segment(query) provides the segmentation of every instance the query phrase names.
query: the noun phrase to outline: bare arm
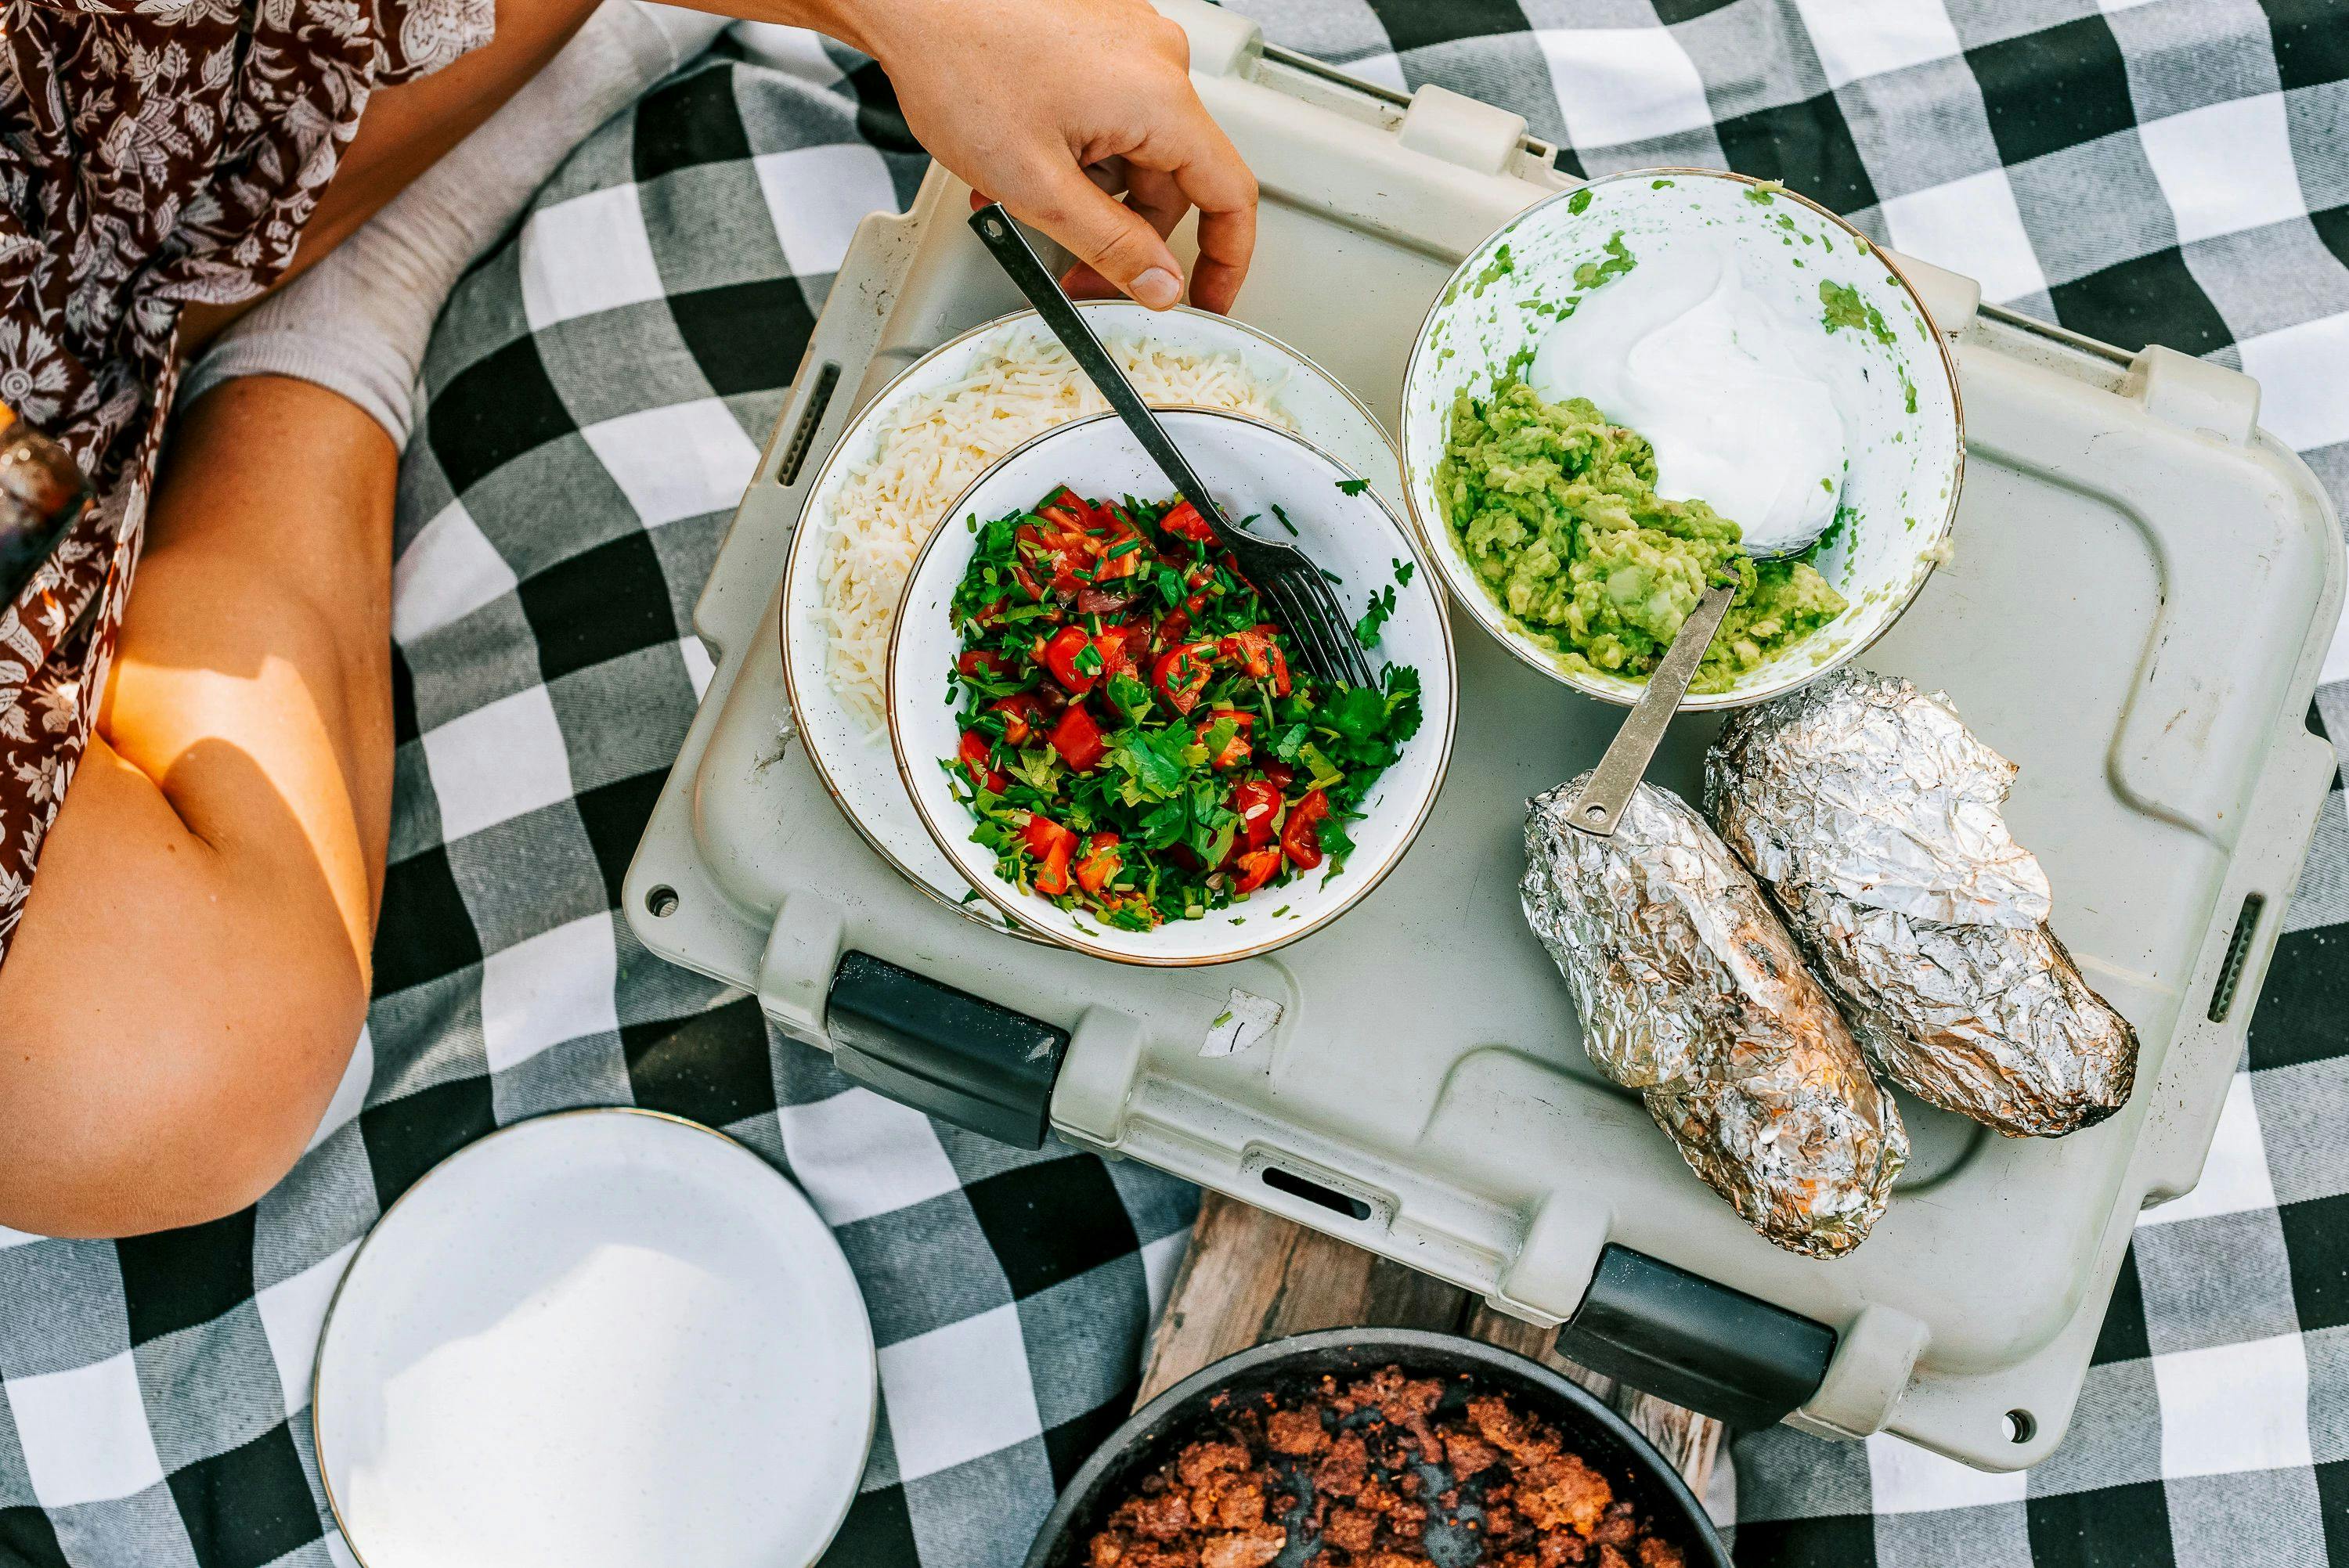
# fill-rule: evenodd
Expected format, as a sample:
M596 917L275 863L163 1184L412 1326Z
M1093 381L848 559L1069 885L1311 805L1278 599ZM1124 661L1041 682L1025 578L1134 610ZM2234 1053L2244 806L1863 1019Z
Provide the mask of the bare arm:
M396 454L385 432L344 398L301 382L259 377L231 382L190 410L166 464L99 727L60 809L0 982L0 1223L46 1233L127 1233L206 1220L251 1202L289 1167L325 1109L363 1021L389 810L388 570Z
M1253 175L1196 97L1189 79L1187 35L1142 0L683 0L699 9L815 28L876 57L889 77L913 132L929 152L959 177L1063 243L1084 263L1069 281L1073 293L1101 293L1105 283L1155 309L1172 305L1183 295L1182 267L1164 239L1195 206L1201 261L1189 284L1193 304L1219 312L1232 307L1253 254L1258 189Z

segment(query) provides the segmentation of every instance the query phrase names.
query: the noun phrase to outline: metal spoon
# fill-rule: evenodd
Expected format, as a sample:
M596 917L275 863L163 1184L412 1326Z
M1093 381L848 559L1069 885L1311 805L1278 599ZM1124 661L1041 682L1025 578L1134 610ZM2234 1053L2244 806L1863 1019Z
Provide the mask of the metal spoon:
M1717 583L1709 586L1685 621L1568 812L1568 820L1577 830L1594 837L1610 837L1686 694L1702 657L1716 634L1734 597L1734 585ZM1816 533L1768 552L1752 554L1756 562L1782 559L1810 548L1826 531L1824 523Z

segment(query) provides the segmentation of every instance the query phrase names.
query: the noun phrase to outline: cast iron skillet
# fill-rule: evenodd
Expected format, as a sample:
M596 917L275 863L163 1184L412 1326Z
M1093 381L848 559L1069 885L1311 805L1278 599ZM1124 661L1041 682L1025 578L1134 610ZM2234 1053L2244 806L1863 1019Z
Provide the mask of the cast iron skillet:
M1471 1374L1475 1390L1509 1395L1523 1411L1542 1416L1559 1429L1568 1448L1601 1472L1657 1531L1682 1549L1689 1568L1733 1568L1729 1558L1695 1496L1661 1454L1616 1413L1567 1378L1526 1358L1479 1341L1444 1333L1397 1328L1345 1328L1304 1335L1257 1346L1210 1366L1158 1396L1112 1433L1079 1470L1045 1522L1025 1562L1025 1568L1081 1568L1091 1536L1134 1483L1195 1437L1222 1424L1208 1401L1218 1393L1228 1393L1226 1409L1267 1392L1299 1390L1330 1372L1343 1379L1392 1364L1414 1376ZM1309 1548L1294 1541L1276 1563L1285 1568ZM1470 1568L1478 1559L1473 1547L1443 1568Z

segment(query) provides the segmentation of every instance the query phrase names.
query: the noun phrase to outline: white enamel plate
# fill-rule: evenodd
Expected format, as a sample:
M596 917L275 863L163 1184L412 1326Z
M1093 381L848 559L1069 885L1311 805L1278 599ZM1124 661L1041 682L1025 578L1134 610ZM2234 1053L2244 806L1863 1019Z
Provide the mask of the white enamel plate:
M347 1542L366 1568L633 1568L667 1562L703 1568L802 1568L819 1556L846 1516L875 1422L874 1352L855 1281L830 1232L797 1189L747 1148L702 1126L627 1109L566 1112L519 1123L451 1155L393 1205L361 1246L328 1312L314 1377L316 1440L330 1501Z

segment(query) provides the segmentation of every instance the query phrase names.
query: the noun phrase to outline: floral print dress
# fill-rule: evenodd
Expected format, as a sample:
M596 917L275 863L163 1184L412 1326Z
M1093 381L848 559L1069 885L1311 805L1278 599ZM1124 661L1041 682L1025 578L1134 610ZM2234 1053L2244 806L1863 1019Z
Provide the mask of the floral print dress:
M145 511L173 389L177 322L183 303L233 304L264 291L287 266L375 88L424 76L487 41L494 26L493 0L0 0L0 401L64 444L96 485L98 498L0 618L0 960L20 917L44 839L90 734L139 552Z

